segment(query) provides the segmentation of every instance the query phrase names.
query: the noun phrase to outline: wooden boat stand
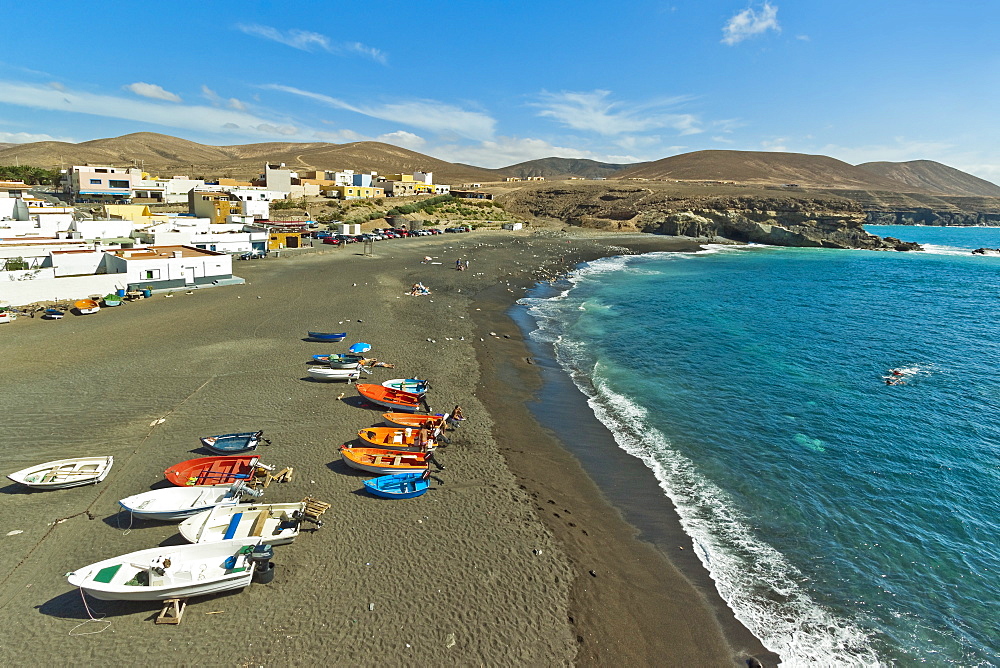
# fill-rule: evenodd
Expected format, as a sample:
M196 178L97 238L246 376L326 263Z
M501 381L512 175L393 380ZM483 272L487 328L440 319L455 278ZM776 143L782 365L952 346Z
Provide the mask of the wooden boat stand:
M312 497L307 496L302 500L305 504L304 515L307 520L321 527L322 523L319 518L323 513L331 507L331 504L313 499Z
M254 483L259 484L262 488L266 488L273 482L290 482L294 471L293 467L286 467L274 474L262 468L255 469L254 476Z
M187 598L173 598L164 600L163 607L155 620L155 624L171 624L176 625L180 624L187 604Z

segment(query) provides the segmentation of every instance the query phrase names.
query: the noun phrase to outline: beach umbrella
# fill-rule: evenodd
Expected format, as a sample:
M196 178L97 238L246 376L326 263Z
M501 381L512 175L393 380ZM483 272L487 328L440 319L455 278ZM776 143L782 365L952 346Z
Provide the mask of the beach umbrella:
M361 342L350 345L349 352L353 354L361 354L370 351L372 346L370 344L362 342Z

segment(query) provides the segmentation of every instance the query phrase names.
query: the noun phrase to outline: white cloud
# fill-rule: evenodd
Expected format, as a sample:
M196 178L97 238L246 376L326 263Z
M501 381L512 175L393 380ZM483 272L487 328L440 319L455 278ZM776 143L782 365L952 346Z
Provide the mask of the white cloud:
M205 85L202 85L201 88L202 96L210 101L212 104L217 105L221 103L222 99L216 92Z
M0 131L0 143L11 143L16 144L49 141L70 142L74 142L74 139L65 137L56 137L46 134L41 134L21 132L4 132Z
M425 139L415 134L401 130L377 136L375 140L413 150L418 150L424 147L428 143Z
M787 148L788 138L780 137L761 141L761 146L765 151L778 152L788 152L789 149Z
M246 111L246 105L242 102L236 98L230 98L227 102L227 106L232 109L242 111Z
M239 131L245 135L271 137L295 134L287 123L263 118L243 112L206 106L175 104L165 104L129 98L67 90L55 90L46 85L37 85L6 81L0 81L0 99L4 103L23 107L93 115L210 133Z
M136 82L122 87L132 92L137 95L153 99L157 99L177 103L182 102L182 98L175 94L164 89L159 85L140 82Z
M315 131L312 138L327 142L338 143L345 143L371 140L371 138L348 129L343 129L334 131Z
M699 118L691 114L668 113L667 109L689 100L689 97L676 97L635 104L626 107L625 103L608 100L611 91L596 90L588 92L541 93L542 102L531 105L541 108L540 116L554 119L560 123L576 130L592 131L604 135L614 135L638 132L659 128L671 128L683 135L701 133Z
M729 45L734 45L748 38L762 34L770 30L777 32L781 30L776 17L778 8L765 1L758 11L751 6L731 17L724 27L722 43Z
M293 48L309 52L320 50L333 54L344 53L357 53L370 58L382 64L386 64L387 60L386 54L379 49L365 45L359 42L334 43L325 35L314 32L296 29L290 29L285 32L273 27L256 24L237 24L236 28L246 34L280 43Z
M386 104L379 106L357 105L326 95L283 85L269 84L262 88L289 93L318 101L333 107L379 119L403 124L444 135L455 135L469 139L478 140L493 138L496 120L486 114L473 111L468 111L443 103L431 100L417 100Z
M820 148L819 152L855 165L865 162L881 161L900 162L922 159L934 160L951 165L948 161L955 157L953 153L954 145L942 142L915 140L910 140L903 137L895 137L892 143L857 146L847 146L828 144Z

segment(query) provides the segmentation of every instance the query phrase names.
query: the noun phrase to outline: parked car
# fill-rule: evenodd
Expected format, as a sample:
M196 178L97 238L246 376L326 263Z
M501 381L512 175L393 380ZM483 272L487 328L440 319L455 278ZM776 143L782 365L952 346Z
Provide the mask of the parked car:
M326 237L321 240L323 244L337 245L341 245L341 240L331 236Z
M320 239L324 239L333 236L330 232L324 231L319 231L314 234L315 238Z

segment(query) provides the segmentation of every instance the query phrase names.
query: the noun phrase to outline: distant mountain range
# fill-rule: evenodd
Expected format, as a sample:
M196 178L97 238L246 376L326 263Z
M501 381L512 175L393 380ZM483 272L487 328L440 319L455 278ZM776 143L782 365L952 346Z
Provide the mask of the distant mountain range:
M697 151L639 164L612 164L590 160L552 157L524 162L495 170L445 161L413 151L380 142L337 144L313 142L289 143L278 142L227 146L211 146L157 133L139 133L78 143L40 142L21 144L0 144L0 165L18 164L60 169L76 164L136 165L153 174L243 178L250 178L261 172L264 163L284 163L292 170L352 169L359 172L376 171L381 173L433 171L436 181L456 185L540 176L548 180L576 178L701 181L729 181L759 185L796 185L800 187L895 192L921 192L955 196L1000 197L1000 186L936 162L923 160L899 163L871 162L855 166L827 156L791 153L713 150Z

